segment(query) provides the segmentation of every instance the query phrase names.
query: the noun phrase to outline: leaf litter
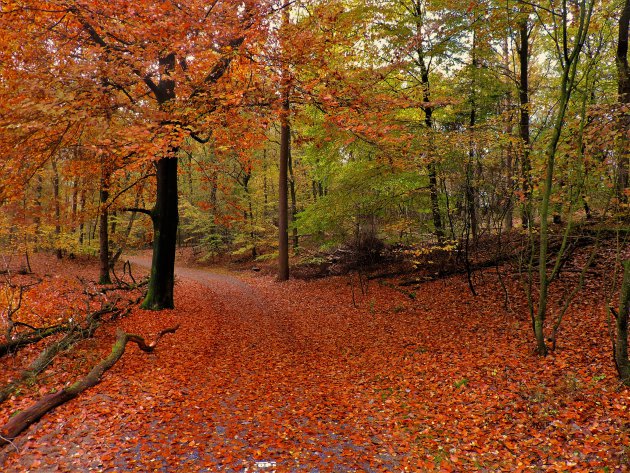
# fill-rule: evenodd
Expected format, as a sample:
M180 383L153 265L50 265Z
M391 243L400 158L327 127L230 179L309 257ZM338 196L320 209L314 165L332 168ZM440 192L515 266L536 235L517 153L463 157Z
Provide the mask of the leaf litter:
M567 313L556 352L542 360L533 353L529 319L516 280L506 280L513 295L511 311L505 311L498 281L489 273L478 284L479 297L471 296L463 277L456 276L420 285L413 300L389 286L373 284L354 303L347 277L278 283L268 276L209 274L203 270L180 269L176 289L176 309L157 313L138 309L117 323L126 331L151 336L168 326L180 323L182 328L149 356L131 348L97 387L45 417L3 451L4 471L220 471L373 472L400 471L628 471L630 459L629 392L620 388L612 362L605 315L597 288L591 288ZM110 349L116 327L107 326L79 351L81 362L63 364L68 382L78 377ZM2 420L37 397L34 392L3 407ZM61 387L50 379L49 389Z

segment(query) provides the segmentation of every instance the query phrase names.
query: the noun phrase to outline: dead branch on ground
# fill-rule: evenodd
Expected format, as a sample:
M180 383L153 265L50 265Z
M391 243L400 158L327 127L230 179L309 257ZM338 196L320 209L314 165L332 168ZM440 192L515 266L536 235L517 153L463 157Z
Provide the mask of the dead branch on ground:
M176 326L161 331L153 343L147 344L142 336L134 334L129 334L119 329L111 353L91 370L88 375L71 385L51 394L45 396L28 408L12 416L9 420L0 430L0 447L11 443L18 435L53 409L76 397L83 392L99 383L104 373L114 366L117 361L121 358L125 351L127 343L133 342L143 351L149 353L154 351L159 341L164 335L175 332L180 326Z

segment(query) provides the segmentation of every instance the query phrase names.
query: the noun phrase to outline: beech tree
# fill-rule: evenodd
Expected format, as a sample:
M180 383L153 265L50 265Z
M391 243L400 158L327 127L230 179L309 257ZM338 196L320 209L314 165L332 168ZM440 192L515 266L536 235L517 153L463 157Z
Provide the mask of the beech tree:
M547 268L549 245L549 216L558 148L564 128L565 117L578 75L578 67L586 40L588 36L594 4L591 0L583 0L578 5L577 18L569 20L569 5L563 0L560 6L547 12L552 17L551 38L555 47L556 58L560 71L560 83L558 87L558 104L555 112L551 134L544 153L545 168L541 191L540 216L539 256L538 260L539 282L539 290L538 305L533 323L538 355L547 355L547 347L545 342L544 323L547 313L548 293L550 281L557 275L561 259L559 256L550 275ZM577 25L571 25L575 21Z
M175 4L167 2L143 4L140 9L136 4L94 1L32 2L27 7L18 2L12 2L4 7L3 24L6 28L17 28L23 32L31 31L32 55L50 39L51 44L64 44L64 51L54 51L56 57L65 54L63 64L58 65L69 75L88 74L91 91L84 97L73 97L73 107L85 106L88 115L92 107L89 100L97 100L104 93L114 93L127 99L126 103L119 103L119 110L130 110L135 116L136 123L142 123L147 131L144 142L131 143L127 148L140 159L148 159L155 163L157 181L155 203L152 209L129 209L149 215L154 227L153 259L149 289L143 304L144 308L159 309L173 307L174 265L178 215L177 160L182 141L186 137L204 142L210 140L213 113L227 101L233 101L241 92L231 93L227 81L222 80L231 67L246 39L254 43L253 38L262 31L261 22L266 11L264 2L248 0L240 2L237 9L232 2L215 2L211 4L192 0ZM25 56L24 60L32 62L35 56ZM247 64L243 59L237 68ZM129 141L139 138L129 135Z

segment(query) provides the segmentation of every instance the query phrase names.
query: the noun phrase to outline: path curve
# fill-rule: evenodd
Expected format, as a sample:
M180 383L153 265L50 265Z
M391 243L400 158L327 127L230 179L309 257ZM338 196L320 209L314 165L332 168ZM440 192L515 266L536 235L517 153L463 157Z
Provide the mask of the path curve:
M117 322L125 331L150 337L167 327L181 325L177 332L164 338L155 352L149 356L130 347L118 363L104 376L100 385L49 414L14 442L20 453L9 452L4 472L39 472L64 471L81 472L118 471L201 472L370 472L399 470L401 455L394 453L391 433L383 429L383 400L374 403L373 389L365 387L367 368L379 363L360 355L367 349L364 337L356 337L357 331L377 328L374 317L352 307L347 285L339 280L324 291L298 280L280 284L263 275L238 275L176 265L175 309L157 312L138 310ZM110 351L115 326L104 326L90 351L93 357L85 368ZM136 275L150 268L150 258L142 255L129 257Z

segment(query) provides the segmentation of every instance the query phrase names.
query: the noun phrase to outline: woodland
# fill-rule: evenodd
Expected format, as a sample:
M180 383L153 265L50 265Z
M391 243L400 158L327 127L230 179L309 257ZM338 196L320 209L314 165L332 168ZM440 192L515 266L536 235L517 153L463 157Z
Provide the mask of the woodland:
M6 471L360 472L483 471L630 471L630 360L627 353L630 312L630 0L48 0L0 1L0 466Z

